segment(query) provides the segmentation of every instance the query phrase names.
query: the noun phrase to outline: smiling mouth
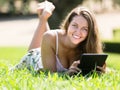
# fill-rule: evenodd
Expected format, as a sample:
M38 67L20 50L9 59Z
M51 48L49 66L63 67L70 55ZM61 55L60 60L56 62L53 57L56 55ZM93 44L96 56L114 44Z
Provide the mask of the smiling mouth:
M73 35L74 38L76 39L80 39L81 37L77 35Z

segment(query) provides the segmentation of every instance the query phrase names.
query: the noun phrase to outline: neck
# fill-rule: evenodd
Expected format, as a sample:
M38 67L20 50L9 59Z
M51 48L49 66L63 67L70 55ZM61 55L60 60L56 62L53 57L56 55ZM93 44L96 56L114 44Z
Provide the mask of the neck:
M72 50L76 50L78 46L79 45L76 45L70 42L69 37L68 39L67 35L65 35L62 40L62 45L67 49Z

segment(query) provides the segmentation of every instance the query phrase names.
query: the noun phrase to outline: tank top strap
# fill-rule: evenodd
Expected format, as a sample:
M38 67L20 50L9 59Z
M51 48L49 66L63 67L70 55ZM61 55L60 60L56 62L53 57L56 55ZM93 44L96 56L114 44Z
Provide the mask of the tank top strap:
M56 30L56 56L58 53L58 34Z

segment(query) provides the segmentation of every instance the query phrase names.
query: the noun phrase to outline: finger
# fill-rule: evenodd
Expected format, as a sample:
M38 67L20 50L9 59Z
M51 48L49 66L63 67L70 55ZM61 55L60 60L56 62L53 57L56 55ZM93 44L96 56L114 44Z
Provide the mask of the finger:
M46 11L51 14L52 12L55 8L55 5L54 7L53 3L46 1L45 2L45 10L43 11Z
M97 66L97 69L101 70L104 74L105 73L105 69L103 67Z
M76 67L76 70L79 72L83 71L79 68L77 67Z
M73 64L73 66L77 67L78 65L79 63L80 65L80 60L76 61L74 61Z
M104 70L106 67L106 62L103 66Z
M46 7L44 6L38 6L37 9L44 9Z
M98 69L103 70L103 67L97 66Z
M73 69L70 69L70 72L74 73L78 73L79 72Z
M41 15L43 11L44 7L45 9L45 5L42 1L42 3L39 3L37 9L38 14L40 14Z
M38 4L37 3L37 7L45 8L45 2L43 2Z
M72 70L68 70L68 74L71 76L77 74L78 72L74 70L70 69Z
M69 69L79 72L81 72L81 69L77 67L72 67Z

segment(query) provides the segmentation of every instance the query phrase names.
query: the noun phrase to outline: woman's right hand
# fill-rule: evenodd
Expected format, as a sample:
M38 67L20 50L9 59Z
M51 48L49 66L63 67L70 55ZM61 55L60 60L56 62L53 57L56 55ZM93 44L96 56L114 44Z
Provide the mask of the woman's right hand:
M53 11L55 8L55 6L53 5L54 4L48 1L44 1L44 2L38 4L37 12L40 19L45 19L46 20L51 16Z
M79 67L78 69L78 64L80 64L80 60L76 61L74 61L72 65L70 67L66 73L71 76L76 74L81 73L81 69Z

